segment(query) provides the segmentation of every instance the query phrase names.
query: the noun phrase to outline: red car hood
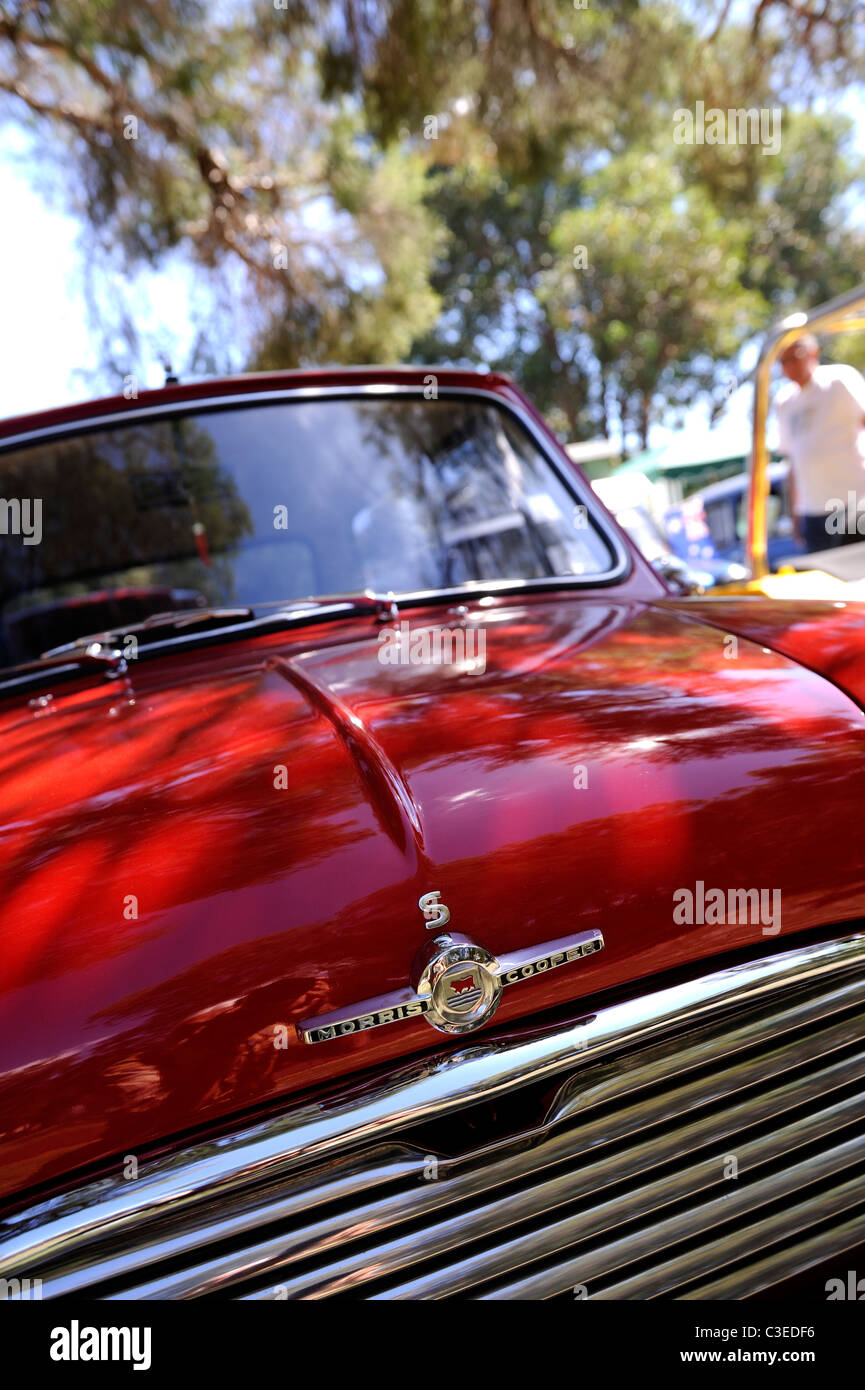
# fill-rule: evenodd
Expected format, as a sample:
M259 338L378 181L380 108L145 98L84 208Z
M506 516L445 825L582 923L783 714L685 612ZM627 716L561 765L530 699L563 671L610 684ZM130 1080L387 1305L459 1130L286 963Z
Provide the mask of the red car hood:
M83 681L43 702L9 701L0 710L0 876L4 937L0 999L0 1192L12 1192L372 1064L464 1044L436 1033L420 1018L310 1048L296 1037L298 1022L406 985L412 958L427 937L417 898L438 889L451 912L451 926L499 955L594 927L604 931L605 951L507 991L491 1028L684 963L865 913L865 845L862 838L863 714L850 694L771 646L772 631L728 641L747 626L734 603L727 624L689 601L646 604L560 596L475 605L468 620L486 635L485 670L381 662L380 630L369 618L140 662L125 682ZM683 926L674 919L675 892L711 888L780 891L781 922ZM411 629L460 619L437 608L411 614Z

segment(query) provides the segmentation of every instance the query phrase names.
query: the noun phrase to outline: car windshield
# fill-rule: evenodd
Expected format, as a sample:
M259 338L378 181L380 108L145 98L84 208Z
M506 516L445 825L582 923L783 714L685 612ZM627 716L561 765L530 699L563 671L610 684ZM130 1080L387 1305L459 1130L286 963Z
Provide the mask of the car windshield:
M0 665L25 662L59 643L166 610L241 604L253 609L309 597L372 591L406 593L496 581L599 575L610 570L613 556L590 517L516 418L483 398L426 399L368 396L250 404L172 415L159 414L8 450L0 455L0 499L18 501L22 534L5 536L0 554Z

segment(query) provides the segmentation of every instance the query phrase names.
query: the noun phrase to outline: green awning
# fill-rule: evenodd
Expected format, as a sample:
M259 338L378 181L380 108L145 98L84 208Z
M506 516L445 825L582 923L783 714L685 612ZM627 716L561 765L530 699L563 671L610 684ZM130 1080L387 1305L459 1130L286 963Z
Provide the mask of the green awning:
M747 471L750 453L750 443L735 447L729 440L722 444L710 436L697 437L684 434L663 447L643 451L612 472L614 476L624 473L638 472L644 474L654 481L664 478L674 479L693 478L702 473L725 477ZM773 460L779 457L776 451L769 451Z

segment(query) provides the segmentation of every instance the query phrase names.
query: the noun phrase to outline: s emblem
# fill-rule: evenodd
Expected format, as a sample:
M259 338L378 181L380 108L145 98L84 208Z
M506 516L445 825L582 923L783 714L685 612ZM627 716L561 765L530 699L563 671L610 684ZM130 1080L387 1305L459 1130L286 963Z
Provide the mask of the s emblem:
M426 920L426 926L428 930L436 930L446 925L450 920L451 915L448 907L441 902L441 890L434 890L425 894L419 899L418 904Z

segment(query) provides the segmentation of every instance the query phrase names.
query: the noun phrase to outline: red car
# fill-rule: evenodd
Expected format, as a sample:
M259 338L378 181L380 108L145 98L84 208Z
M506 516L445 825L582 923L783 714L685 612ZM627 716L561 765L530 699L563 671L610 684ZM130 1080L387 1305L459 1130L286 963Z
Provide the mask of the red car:
M5 422L0 428L0 854L3 932L0 1001L0 1271L6 1290L112 1298L598 1298L748 1298L843 1277L865 1235L865 935L865 616L854 605L674 597L607 513L526 398L505 378L453 370L321 370L184 385Z

